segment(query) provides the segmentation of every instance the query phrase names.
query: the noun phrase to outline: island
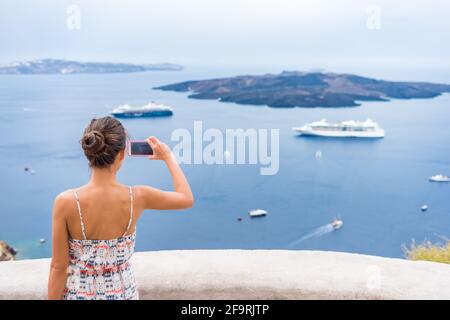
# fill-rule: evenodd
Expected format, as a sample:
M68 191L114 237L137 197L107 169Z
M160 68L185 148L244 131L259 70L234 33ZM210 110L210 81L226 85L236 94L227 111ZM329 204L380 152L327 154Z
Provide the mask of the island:
M153 89L180 92L190 92L189 98L200 99L212 99L224 102L231 102L239 104L258 105L265 105L276 108L308 107L348 107L359 106L361 101L387 101L392 98L399 99L426 98L432 98L450 91L450 84L438 84L423 82L397 82L374 79L351 74L345 74L314 72L284 71L279 74L249 75L206 80L188 81L161 86Z
M96 62L80 62L67 60L53 59L43 59L41 60L37 60L21 62L15 62L3 65L0 65L0 74L72 74L111 73L127 73L134 72L157 71L178 71L184 69L180 65L168 63L150 64L136 64L118 63Z

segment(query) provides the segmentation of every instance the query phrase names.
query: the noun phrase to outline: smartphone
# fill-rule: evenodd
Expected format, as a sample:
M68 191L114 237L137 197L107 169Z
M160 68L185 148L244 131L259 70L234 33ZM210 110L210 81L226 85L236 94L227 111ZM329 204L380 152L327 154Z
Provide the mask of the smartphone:
M130 140L129 143L128 154L131 156L149 156L153 154L153 151L147 141L143 140Z

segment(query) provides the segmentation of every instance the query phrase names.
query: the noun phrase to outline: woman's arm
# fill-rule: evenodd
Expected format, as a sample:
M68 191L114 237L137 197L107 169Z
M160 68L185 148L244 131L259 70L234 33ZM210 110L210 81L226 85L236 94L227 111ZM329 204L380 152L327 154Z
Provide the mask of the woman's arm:
M153 149L153 155L148 158L154 160L163 160L165 163L172 177L174 189L172 192L164 191L154 188L146 186L142 186L138 187L144 206L143 204L144 209L154 209L161 210L182 209L192 207L194 202L194 198L188 182L184 174L168 146L160 142L156 137L151 137L147 139L147 141Z
M68 233L65 214L68 201L67 197L64 193L56 197L53 208L52 229L52 257L48 285L48 299L53 300L59 300L63 298L64 291L66 284L69 261L68 246Z

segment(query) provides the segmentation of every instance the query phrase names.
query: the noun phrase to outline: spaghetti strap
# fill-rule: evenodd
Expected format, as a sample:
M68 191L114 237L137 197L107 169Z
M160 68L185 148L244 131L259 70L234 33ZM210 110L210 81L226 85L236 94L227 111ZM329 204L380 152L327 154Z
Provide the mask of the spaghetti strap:
M73 196L76 200L81 223L84 240L73 239L71 236L68 240L68 245L70 254L68 256L69 260L63 298L66 300L120 300L139 299L139 293L137 289L135 276L133 271L131 259L135 248L135 233L125 237L120 237L113 239L86 239L82 211L80 207L80 200L77 193L80 189L72 189ZM122 185L118 192L120 192L120 219L115 220L116 224L120 222L120 229L114 232L119 232L124 226L125 212L127 211L125 203L126 202L124 193L127 187ZM133 209L132 188L130 187L129 192L131 204L130 215L130 222L128 223L127 230L131 228ZM84 207L85 216L90 213L88 207Z
M76 190L73 190L73 193L76 200L78 211L80 219L81 229L84 240L88 240L87 239L85 231L85 226L83 220L80 204L80 202Z
M133 187L129 186L130 204L130 218L126 229L122 237L125 237L128 232L130 227L132 223L133 215L133 197L132 188Z

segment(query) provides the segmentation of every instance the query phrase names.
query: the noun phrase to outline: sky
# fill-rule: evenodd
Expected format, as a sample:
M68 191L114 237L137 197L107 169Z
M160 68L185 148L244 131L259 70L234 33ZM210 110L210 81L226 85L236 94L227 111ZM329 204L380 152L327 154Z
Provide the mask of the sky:
M355 0L195 0L70 0L1 0L0 5L0 63L46 58L57 58L87 61L101 61L143 63L166 62L195 65L224 64L270 64L282 61L286 63L304 61L316 66L326 66L330 64L356 64L418 66L450 66L450 0L381 0L377 1Z

